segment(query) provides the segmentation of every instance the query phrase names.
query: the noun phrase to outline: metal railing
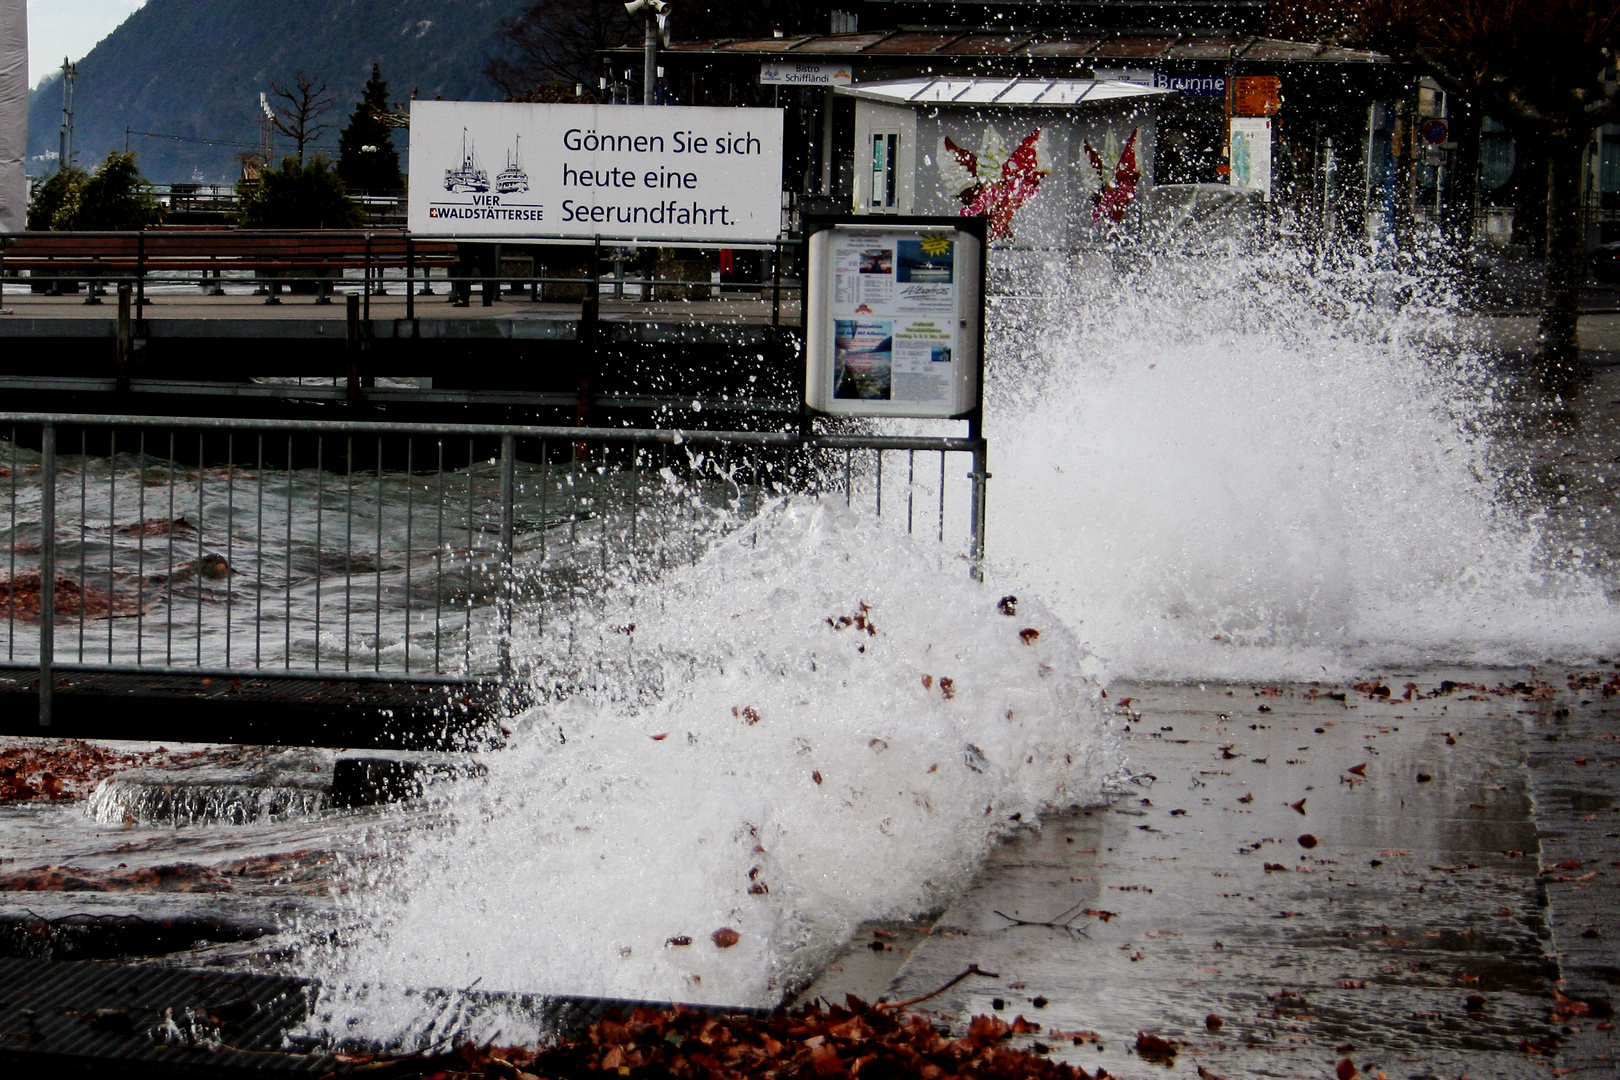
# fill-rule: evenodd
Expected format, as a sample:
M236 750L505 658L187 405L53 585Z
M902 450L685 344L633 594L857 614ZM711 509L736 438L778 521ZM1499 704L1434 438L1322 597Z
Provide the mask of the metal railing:
M68 670L239 678L279 676L448 683L490 681L565 689L607 676L609 654L634 649L634 626L609 625L610 601L654 582L671 564L696 561L709 542L750 519L767 501L795 492L837 496L892 528L952 546L976 568L983 554L986 471L983 439L516 426L223 420L0 412L0 666L40 671L40 724L50 724L57 672Z

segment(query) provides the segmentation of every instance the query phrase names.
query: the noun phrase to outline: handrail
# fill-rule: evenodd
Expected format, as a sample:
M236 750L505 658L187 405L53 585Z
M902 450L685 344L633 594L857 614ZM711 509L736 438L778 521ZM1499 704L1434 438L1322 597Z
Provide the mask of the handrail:
M530 425L395 423L373 421L250 419L0 411L0 424L41 424L95 427L156 427L192 430L222 430L397 435L454 436L559 440L566 442L617 442L681 446L736 445L817 449L864 449L969 452L984 446L984 439L963 437L802 434L796 431L752 432L669 429L641 429Z

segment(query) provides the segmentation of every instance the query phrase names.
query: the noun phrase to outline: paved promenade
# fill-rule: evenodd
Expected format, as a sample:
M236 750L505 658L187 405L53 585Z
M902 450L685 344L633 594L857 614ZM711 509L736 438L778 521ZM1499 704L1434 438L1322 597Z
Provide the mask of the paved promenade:
M1389 676L1372 686L1113 686L1136 785L1108 808L1064 814L994 851L975 886L930 925L863 934L814 992L835 997L846 990L904 1001L930 993L973 964L995 976L971 976L920 1006L951 1023L985 1012L1037 1021L1044 1030L1024 1038L1075 1064L1121 1076L1167 1075L1329 1077L1348 1060L1359 1075L1427 1079L1612 1074L1615 1042L1609 1003L1620 991L1620 767L1620 708L1602 690L1616 669L1462 671ZM1175 1052L1155 1058L1155 1037Z

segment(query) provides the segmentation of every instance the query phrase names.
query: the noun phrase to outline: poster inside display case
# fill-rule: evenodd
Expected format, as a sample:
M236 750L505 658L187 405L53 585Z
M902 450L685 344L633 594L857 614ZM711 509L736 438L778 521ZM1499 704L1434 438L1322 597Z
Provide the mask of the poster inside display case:
M983 239L976 231L948 219L910 222L888 219L839 222L811 233L806 308L807 383L805 400L811 409L833 414L908 417L956 417L970 413L978 404L981 359Z

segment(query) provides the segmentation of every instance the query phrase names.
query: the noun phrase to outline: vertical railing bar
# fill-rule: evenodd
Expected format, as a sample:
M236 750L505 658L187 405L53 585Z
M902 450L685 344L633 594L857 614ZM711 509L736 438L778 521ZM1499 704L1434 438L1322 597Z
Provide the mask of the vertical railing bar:
M514 595L514 522L516 450L514 436L509 433L501 436L500 449L500 517L499 554L500 580L497 584L497 625L499 637L499 676L503 691L510 689L512 672L511 642Z
M938 451L940 468L939 475L939 484L938 541L942 543L944 538L945 511L946 467L947 451Z
M224 579L226 587L225 614L225 667L231 668L232 646L232 624L234 593L231 579L234 572L234 432L228 432L227 437L227 509L225 525L226 546Z
M883 512L883 469L884 451L878 447L874 452L876 460L876 516L881 519Z
M569 537L570 549L577 543L578 511L579 495L578 470L580 443L574 442L571 448L568 483L569 519L570 526Z
M405 611L404 616L404 668L406 675L411 672L412 618L412 571L414 528L414 435L406 437L406 528L404 566Z
M696 490L700 499L704 481L702 475L705 468L712 472L715 461L712 453L703 459L702 463L694 469L693 478ZM688 546L687 559L690 566L696 566L698 559L698 545L694 544Z
M10 485L8 564L8 581L16 582L17 542L17 522L19 471L17 426L13 425L10 430L11 463L9 475ZM16 659L16 589L7 590L7 660Z
M139 466L139 478L137 482L137 569L136 582L137 588L136 611L136 665L140 666L144 653L145 604L144 599L144 587L146 582L144 553L144 541L146 533L145 504L146 479L145 472L145 451L146 431L143 427L139 432L137 455Z
M915 450L908 450L907 509L907 534L911 535L913 531L915 487Z
M81 428L81 447L79 467L81 498L79 518L78 621L78 634L77 659L82 662L85 656L86 627L88 608L86 592L88 581L87 560L88 538L88 478L89 466L88 443L88 428Z
M175 495L177 459L176 444L176 430L171 428L169 432L169 458L167 471L168 489L168 520L165 528L167 560L165 579L165 666L173 666L174 581L175 531Z
M660 530L659 547L658 553L660 574L667 570L668 537L668 516L666 515L663 526ZM660 443L660 477L668 470L669 448L667 443Z
M627 548L628 576L627 588L631 612L636 612L639 605L639 590L642 580L638 542L639 500L643 475L642 466L643 448L638 444L632 444L630 448L632 459L630 471L631 489L629 544ZM626 668L633 679L635 669L634 630L626 629Z
M978 581L983 581L987 518L988 448L986 441L980 437L972 453L972 483L970 516L970 558L972 566L972 576Z
M255 556L254 637L254 669L262 668L262 636L264 599L263 588L266 531L264 525L264 501L265 479L264 456L264 437L262 433L256 436L256 470L255 481L256 503L255 543L257 548Z
M290 431L287 436L286 461L286 536L284 582L284 670L290 670L292 663L291 635L292 631L292 599L291 595L294 576L293 553L293 507L295 435ZM317 504L316 516L318 528L319 518L319 508ZM318 655L319 643L317 633L316 650Z
M345 440L345 508L343 638L342 647L344 672L349 672L351 665L353 594L352 558L354 495L354 438L351 434ZM369 266L367 279L369 284Z
M111 665L114 661L114 628L116 624L113 608L115 597L115 568L117 530L116 525L116 427L109 430L109 470L108 553L107 600L108 605L107 622L108 633L107 648L107 662Z
M198 521L196 526L197 550L193 579L196 591L196 621L195 626L196 642L195 653L197 666L202 667L203 609L203 574L205 514L204 510L206 461L205 452L205 432L198 431L197 484L197 503Z
M437 442L437 515L435 549L434 602L435 606L433 627L434 639L434 673L443 674L442 656L443 610L444 546L445 479L444 470L444 441L441 437Z
M475 499L475 441L469 437L467 451L467 493L466 516L467 540L467 572L466 601L463 612L463 673L471 673L471 614L473 602L474 503Z
M415 306L415 289L414 284L415 256L414 241L411 237L406 236L406 320L412 320L416 319Z
M549 492L549 441L541 440L541 474L539 514L540 522L540 559L543 566L547 555L549 528L546 519L546 514Z
M844 449L844 481L846 500L846 506L852 506L852 449Z
M49 727L53 721L54 701L55 594L56 546L55 542L56 514L57 432L54 424L42 424L40 582L41 602L39 660L40 681L38 718L40 727Z
M376 506L376 551L374 637L374 672L380 672L381 629L382 613L383 582L382 578L383 518L384 495L383 486L383 437L379 434L376 445L377 460L376 465L377 499Z
M601 585L597 590L597 611L599 628L606 611L609 583L608 579L609 557L608 551L610 499L599 493L610 491L606 483L606 473L599 473L604 481L598 488L597 506L598 510L597 518L600 543ZM609 447L605 444L602 449L602 461L604 468L609 460ZM602 648L597 649L597 666L599 675L602 669ZM602 641L600 628L597 635L598 644Z
M638 517L640 486L642 476L641 465L642 447L633 443L630 448L632 455L631 474L630 520L628 554L633 582L639 578L635 568L638 534Z
M536 618L536 639L543 637L545 628L546 602L547 598L544 593L544 576L548 547L549 526L546 517L549 492L549 441L542 440L540 446L541 466L540 487L539 522L540 545L539 552L541 589L540 602L535 604Z
M324 475L324 435L316 435L316 512L315 516L316 532L314 561L315 565L314 662L315 670L319 671L321 663L321 609L324 572L323 561Z

